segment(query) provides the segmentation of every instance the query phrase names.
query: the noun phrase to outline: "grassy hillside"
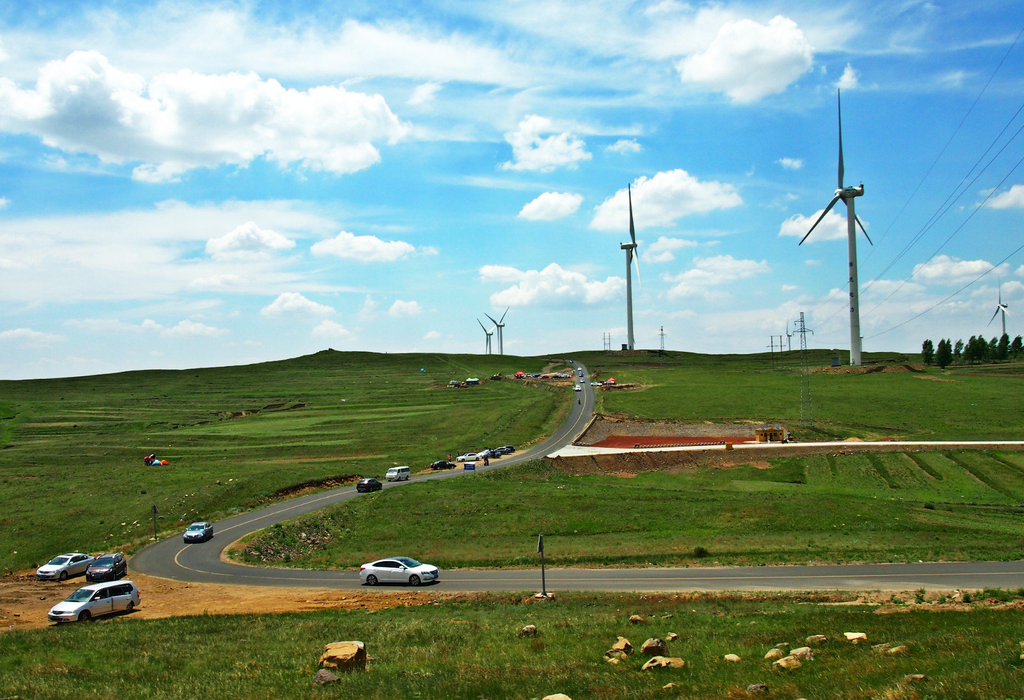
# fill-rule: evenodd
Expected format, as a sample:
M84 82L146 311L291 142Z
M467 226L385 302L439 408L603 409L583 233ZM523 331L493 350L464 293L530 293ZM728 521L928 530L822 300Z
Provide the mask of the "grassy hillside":
M367 561L400 553L443 567L535 566L536 535L543 532L550 565L635 565L746 564L818 562L953 560L1012 560L1024 558L1024 452L949 452L830 455L772 460L772 468L701 469L690 473L646 473L633 478L570 475L538 462L460 479L414 484L361 498L255 534L242 551L248 562L321 569L355 567ZM707 550L706 558L696 556L697 547Z
M292 360L248 366L177 371L150 371L66 379L0 382L0 539L0 571L35 565L64 550L98 551L150 536L152 504L159 507L161 529L197 519L214 519L250 506L289 486L311 480L350 475L382 475L392 464L426 465L430 461L462 449L531 440L554 425L560 403L568 403L568 393L525 387L513 382L489 382L477 388L446 389L449 379L542 369L546 359L503 356L400 355L326 352ZM141 458L150 452L170 461L168 466L146 467Z

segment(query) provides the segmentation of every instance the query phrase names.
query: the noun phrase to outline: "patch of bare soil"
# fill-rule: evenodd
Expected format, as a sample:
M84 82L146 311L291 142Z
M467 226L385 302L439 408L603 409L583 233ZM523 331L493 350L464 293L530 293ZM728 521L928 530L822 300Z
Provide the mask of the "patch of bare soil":
M959 380L949 379L930 376L916 376L915 378L923 380L927 380L940 383L963 383Z
M895 365L886 365L831 367L824 367L816 368L811 371L815 373L834 374L853 374L892 373L923 372L924 368L918 365L904 364L899 364Z

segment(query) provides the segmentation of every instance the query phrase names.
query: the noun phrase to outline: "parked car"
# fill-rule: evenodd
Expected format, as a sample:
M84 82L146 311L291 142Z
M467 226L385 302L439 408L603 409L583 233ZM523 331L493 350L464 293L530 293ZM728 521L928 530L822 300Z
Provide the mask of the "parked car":
M490 457L490 452L486 450L479 452L469 452L458 456L456 460L458 462L462 462L482 460L486 456Z
M511 446L501 446L490 449L493 456L499 457L507 454L511 454L512 452Z
M91 555L80 553L67 553L55 557L46 564L37 569L36 575L39 580L56 580L65 581L68 577L83 574L94 559Z
M183 539L185 543L194 542L203 542L207 541L213 537L213 526L208 522L201 521L192 523L186 530L183 535Z
M117 553L100 555L86 568L86 580L91 582L98 581L113 581L119 579L127 574L127 563L123 554Z
M382 483L373 478L363 478L356 484L357 492L370 492L380 490L382 489Z
M48 618L51 622L87 621L96 617L122 611L131 613L140 602L140 593L132 581L114 581L86 586L77 590L49 611Z
M505 445L499 448L503 450L505 454L511 454L515 452L516 451L514 446L512 445Z
M408 557L396 557L380 560L360 566L360 579L363 584L372 586L381 583L406 583L415 586L425 583L435 582L439 580L439 570L434 566L421 563Z
M452 469L456 468L456 464L452 462L444 460L439 460L430 464L430 468L433 470Z

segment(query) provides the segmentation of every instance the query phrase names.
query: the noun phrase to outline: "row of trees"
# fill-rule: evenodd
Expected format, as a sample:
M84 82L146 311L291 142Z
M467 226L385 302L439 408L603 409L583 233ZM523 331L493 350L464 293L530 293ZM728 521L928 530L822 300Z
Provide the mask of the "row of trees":
M999 338L993 337L988 342L981 336L973 336L965 343L960 339L954 344L948 339L941 339L936 347L929 338L922 343L922 357L926 365L935 364L942 368L954 363L972 364L985 361L1015 359L1024 351L1024 340L1021 335L1016 336L1011 343L1008 334L1004 334Z

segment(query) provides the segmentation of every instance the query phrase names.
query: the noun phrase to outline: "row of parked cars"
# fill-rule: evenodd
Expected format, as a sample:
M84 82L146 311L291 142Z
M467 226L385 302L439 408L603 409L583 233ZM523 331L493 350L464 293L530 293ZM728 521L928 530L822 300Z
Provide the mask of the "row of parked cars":
M456 459L457 462L468 462L477 461L485 459L492 459L501 457L503 455L515 453L515 447L511 445L502 446L490 449L486 449L478 452L468 452L458 456Z
M127 575L127 562L123 554L116 552L95 557L82 553L75 552L59 555L37 569L36 574L38 580L51 580L64 581L69 577L84 574L88 582L115 580Z

